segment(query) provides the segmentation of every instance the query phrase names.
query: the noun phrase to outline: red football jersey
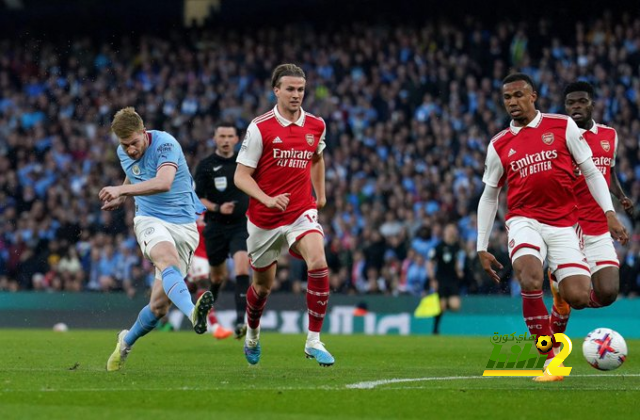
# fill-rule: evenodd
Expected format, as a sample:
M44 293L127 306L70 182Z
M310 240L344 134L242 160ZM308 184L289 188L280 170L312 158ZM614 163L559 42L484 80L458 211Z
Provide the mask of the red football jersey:
M199 243L194 253L195 256L203 258L207 258L206 248L205 243L205 239L203 235L203 232L206 225L204 222L204 214L200 215L197 221L197 227L199 235Z
M525 127L511 126L493 138L488 149L483 180L488 186L501 187L506 183L508 187L507 200L508 213L506 219L517 216L527 217L552 226L561 227L573 226L577 222L576 201L573 190L575 181L574 168L591 157L591 151L581 134L575 122L565 115L545 114L538 112L537 116Z
M326 128L324 120L302 110L299 120L292 123L281 116L276 108L253 120L249 126L237 159L238 163L254 168L253 177L264 193L272 197L286 193L291 193L288 208L283 212L275 208L270 209L251 197L247 214L250 222L263 229L271 229L284 225L291 224L304 212L317 206L312 193L311 173L312 159L315 153L321 154L324 149Z
M590 130L581 130L584 137L591 149L593 154L593 159L596 166L603 174L608 185L610 185L611 177L611 170L615 165L618 141L617 133L615 129L601 124L594 124ZM584 234L591 235L601 235L609 232L606 216L601 208L590 193L586 182L584 176L580 175L575 183L574 192L577 200L578 210L578 220Z

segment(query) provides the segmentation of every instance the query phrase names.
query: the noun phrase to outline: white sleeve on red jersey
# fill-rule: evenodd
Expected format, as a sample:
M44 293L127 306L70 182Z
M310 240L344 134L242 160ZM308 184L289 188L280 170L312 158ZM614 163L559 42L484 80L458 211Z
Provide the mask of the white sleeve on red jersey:
M493 144L494 143L490 143L488 148L487 153L485 164L485 169L482 181L487 185L493 187L497 187L501 186L501 180L504 174L504 169L501 161Z
M315 153L319 155L323 153L323 151L326 147L325 139L326 135L326 124L323 119L324 129L319 142L316 150Z
M479 201L477 213L477 227L478 231L477 240L477 251L487 251L491 232L495 219L499 205L498 199L501 188L497 187L493 187L487 184Z
M613 158L611 162L611 166L612 168L615 167L617 157L618 145L618 134L616 130L614 129L615 136L614 139L614 149Z
M573 119L569 118L567 119L566 138L566 143L569 151L577 165L579 165L592 157L592 153L591 149L581 133L577 125Z
M609 211L615 211L612 204L611 195L605 179L600 170L595 165L592 159L588 158L579 165L580 170L584 176L589 190L594 199L605 213Z
M247 128L246 134L236 160L239 163L248 167L256 168L263 152L263 141L261 133L256 124L253 121Z

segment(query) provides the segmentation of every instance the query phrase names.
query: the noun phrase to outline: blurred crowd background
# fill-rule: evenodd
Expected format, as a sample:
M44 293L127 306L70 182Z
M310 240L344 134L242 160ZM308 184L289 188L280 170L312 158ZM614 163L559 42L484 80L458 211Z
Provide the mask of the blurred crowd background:
M123 106L134 106L150 129L166 130L180 141L191 169L215 147L212 138L217 123L233 122L242 133L252 119L270 109L275 103L270 84L271 71L278 63L293 62L305 68L308 88L303 107L327 121L326 178L329 204L321 213L333 293L388 294L422 294L428 287L426 264L430 250L441 241L445 224L455 223L463 252L458 256L465 268L461 286L464 293L518 293L510 268L503 225L504 198L491 241L491 250L505 266L499 286L483 275L475 253L477 203L483 187L481 180L486 147L490 139L510 122L501 101L501 79L515 69L532 75L539 93L538 110L563 114L563 86L577 79L589 81L596 87L595 120L616 127L620 138L616 168L623 188L636 204L640 199L640 16L635 12L617 11L567 18L518 15L517 19L495 16L416 16L406 21L374 19L323 21L269 21L262 25L208 21L192 27L153 28L153 19L141 19L127 30L106 36L105 31L67 36L44 36L36 31L0 38L0 290L90 291L144 293L152 280L152 268L141 256L132 230L133 200L120 212L101 212L97 193L103 186L120 184L124 177L115 153L117 142L108 130L112 115ZM621 265L621 293L632 297L640 290L640 230L634 218L618 213L633 235L630 246L618 249ZM299 291L305 278L304 265L282 254L276 290Z

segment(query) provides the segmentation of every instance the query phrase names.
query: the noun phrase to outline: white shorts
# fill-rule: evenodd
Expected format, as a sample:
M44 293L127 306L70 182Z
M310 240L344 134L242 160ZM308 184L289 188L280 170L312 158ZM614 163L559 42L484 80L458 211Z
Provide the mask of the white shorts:
M188 281L193 282L209 278L210 270L208 259L194 255L189 268L188 273Z
M599 235L591 235L581 234L581 230L578 228L578 234L582 241L583 242L584 250L592 274L606 267L614 267L619 268L619 263L616 251L610 233Z
M199 234L195 222L184 224L175 224L167 222L155 217L147 216L136 216L134 219L134 229L137 240L144 256L151 261L150 252L153 247L160 242L166 241L172 243L177 249L180 261L180 271L182 276L186 277L194 252L198 245L199 241ZM158 270L156 270L156 277L158 277Z
M534 255L543 263L546 258L551 271L559 281L571 275L585 275L590 276L590 269L580 245L578 235L573 227L556 227L541 223L533 219L522 217L513 217L506 222L509 241L508 248L512 262L524 255Z
M249 235L247 242L247 247L251 265L254 270L263 271L275 263L281 252L282 247L286 241L289 247L289 251L291 255L297 258L302 258L290 249L295 243L307 234L317 232L325 236L321 226L318 222L318 213L316 209L311 209L304 212L292 225L285 225L272 229L267 230L259 228L249 220L247 223L247 228Z

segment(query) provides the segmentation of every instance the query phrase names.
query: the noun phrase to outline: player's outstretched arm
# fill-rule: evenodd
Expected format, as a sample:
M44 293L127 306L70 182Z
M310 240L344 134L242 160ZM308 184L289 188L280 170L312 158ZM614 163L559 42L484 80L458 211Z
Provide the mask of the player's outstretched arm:
M317 206L318 209L322 209L326 203L325 176L325 164L322 152L321 154L315 153L312 160L311 173L311 179L314 190L316 196Z
M567 121L566 142L568 150L584 176L590 193L606 215L609 229L613 238L619 241L623 244L627 244L628 238L626 230L617 218L606 181L602 173L598 170L593 161L591 150L581 133L575 122L569 117Z
M103 188L99 194L99 198L104 202L108 202L116 199L122 196L141 196L152 195L169 191L174 180L177 169L172 165L165 165L158 169L156 177L150 179L136 184L124 184L121 186L112 186Z
M125 196L120 196L120 197L114 200L109 201L105 202L103 206L102 205L101 210L106 211L113 211L119 209L125 202L127 197ZM123 185L131 184L130 183L130 179L126 176L125 175L125 180L123 181Z
M627 197L623 190L618 177L616 171L612 170L611 175L610 192L617 198L625 211L632 218L635 212L634 204L631 199Z
M610 232L613 238L624 245L628 242L628 235L624 227L617 218L604 177L594 164L593 160L590 157L579 165L580 169L585 178L588 187L591 194L605 213Z
M234 176L234 182L237 187L251 197L257 200L268 208L277 208L282 211L286 210L289 203L289 199L290 193L286 193L273 197L268 196L258 185L253 176L255 169L251 167L238 163L236 169Z
M490 235L498 208L498 199L501 188L486 185L479 202L477 216L478 235L477 242L477 246L478 256L482 266L485 271L496 283L500 283L500 278L494 268L503 269L502 265L492 254L487 251Z

